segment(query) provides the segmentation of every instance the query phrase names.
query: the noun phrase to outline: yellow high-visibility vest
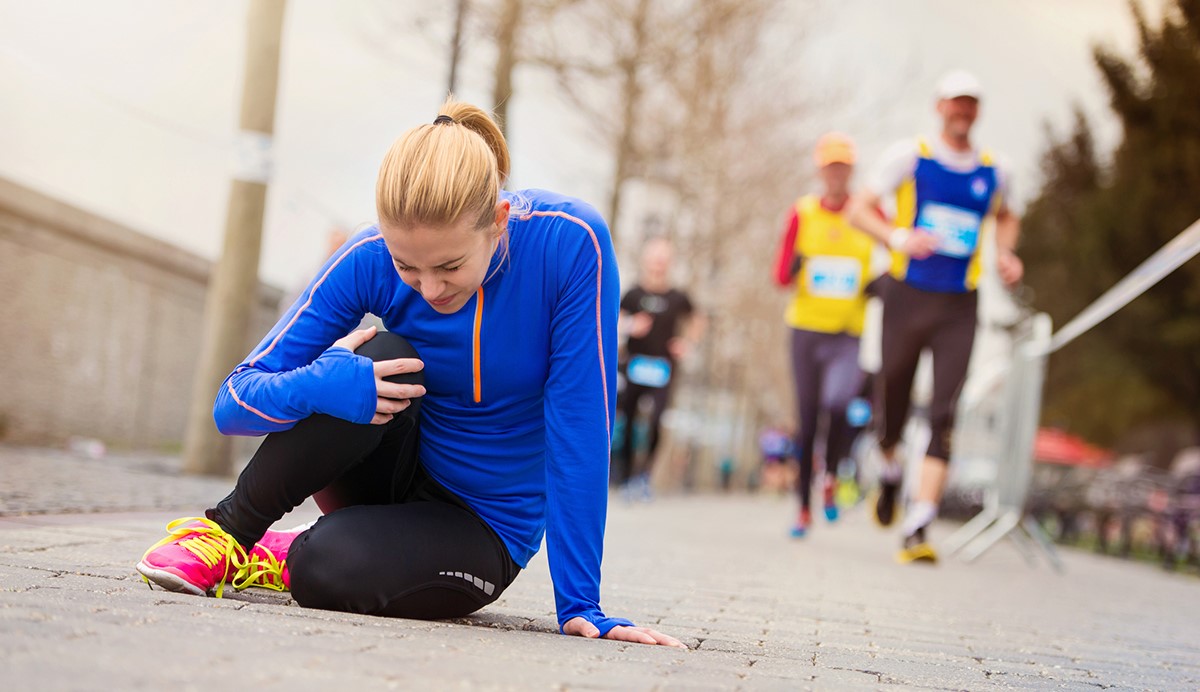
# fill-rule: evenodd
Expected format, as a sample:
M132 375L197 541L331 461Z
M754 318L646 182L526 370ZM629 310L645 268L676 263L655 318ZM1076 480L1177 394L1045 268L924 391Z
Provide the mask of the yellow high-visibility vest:
M850 225L841 212L833 212L822 207L818 195L800 197L796 204L799 227L794 249L796 254L804 258L795 280L795 289L785 315L786 323L793 328L826 333L847 333L857 336L862 332L866 300L864 289L868 282L874 241L870 236Z

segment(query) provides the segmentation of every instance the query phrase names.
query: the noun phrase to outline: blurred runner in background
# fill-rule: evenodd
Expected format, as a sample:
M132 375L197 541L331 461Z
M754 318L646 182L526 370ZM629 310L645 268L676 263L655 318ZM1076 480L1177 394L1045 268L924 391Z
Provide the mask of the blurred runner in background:
M835 497L839 462L849 454L856 431L847 418L847 408L862 388L864 375L858 366L859 340L862 331L874 238L852 227L842 213L849 198L849 185L856 157L854 142L845 134L830 132L819 138L814 156L822 183L822 194L801 196L790 212L775 266L775 282L794 291L784 318L791 330L791 351L799 416L796 444L800 470L797 485L800 508L791 536L804 537L811 525L811 488L819 426L823 426L824 471L823 505L826 518L832 522L839 518Z
M795 453L793 436L780 425L771 425L764 428L759 435L759 446L762 464L761 473L761 487L762 491L784 494L793 481L789 481L789 462Z
M615 447L621 450L614 462L613 483L625 486L626 497L650 498L650 478L660 437L661 418L668 405L676 367L696 343L704 329L704 319L695 309L688 293L672 287L670 275L674 250L667 239L652 238L643 246L638 283L623 296L620 302L620 333L627 335L621 363L624 385L618 399L618 408L624 417L623 434ZM635 444L635 425L643 399L649 402L645 453L639 460Z
M982 90L976 77L959 69L944 75L935 90L942 129L937 138L905 140L888 149L866 188L854 196L846 214L852 223L886 243L892 250L891 278L883 283L882 366L877 388L880 446L884 460L876 517L884 527L894 522L903 468L895 452L909 414L912 385L921 352L928 347L933 357L933 391L929 415L931 438L922 466L915 500L902 528L904 546L897 559L936 561L936 553L926 541L926 529L935 518L945 485L957 399L965 380L976 328L977 299L976 288L981 271L981 232L990 218L995 220L998 273L1006 285L1020 281L1024 267L1014 251L1019 233L1019 219L1010 206L1010 176L989 151L977 149L970 140L971 129L977 117ZM885 196L894 196L896 215L890 224L873 213Z

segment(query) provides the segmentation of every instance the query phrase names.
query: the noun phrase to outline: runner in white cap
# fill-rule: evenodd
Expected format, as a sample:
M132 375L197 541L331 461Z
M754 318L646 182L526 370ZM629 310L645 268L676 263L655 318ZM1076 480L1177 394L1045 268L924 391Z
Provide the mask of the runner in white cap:
M965 380L975 332L977 305L976 288L981 271L982 234L994 218L999 277L1008 285L1018 282L1024 267L1014 252L1019 233L1019 220L1011 205L1010 177L989 151L976 149L970 137L983 93L976 77L957 69L941 77L935 91L942 127L938 137L906 140L889 148L866 187L852 198L847 214L851 222L888 245L892 251L891 278L883 282L882 367L877 387L879 431L884 467L875 515L881 525L892 524L903 470L895 452L909 413L912 383L921 351L929 348L933 357L933 394L929 409L931 440L926 450L915 500L903 526L904 541L900 561L936 560L936 554L926 541L926 528L935 518L945 485L957 397ZM896 215L890 224L873 213L884 196L894 196Z

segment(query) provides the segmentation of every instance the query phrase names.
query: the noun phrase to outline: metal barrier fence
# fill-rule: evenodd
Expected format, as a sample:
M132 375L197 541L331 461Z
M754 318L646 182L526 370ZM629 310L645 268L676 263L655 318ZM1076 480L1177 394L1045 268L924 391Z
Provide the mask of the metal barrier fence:
M967 562L973 561L1006 536L1011 538L1024 557L1032 564L1039 550L1057 570L1063 568L1050 540L1033 518L1024 514L1032 476L1034 441L1038 426L1046 363L1051 335L1051 320L1044 312L1030 315L1018 328L1014 342L1012 359L1006 368L983 373L984 381L974 391L982 394L999 389L1002 405L999 410L988 410L987 403L995 400L983 395L965 396L955 435L958 440L970 441L964 453L993 451L997 468L994 481L984 494L983 510L952 535L944 546L950 554L961 552Z
M996 462L995 481L985 490L983 510L952 535L944 546L950 554L960 553L967 562L973 561L1005 537L1011 537L1023 556L1033 565L1039 550L1056 570L1063 567L1050 540L1036 522L1025 514L1033 470L1033 447L1040 416L1046 361L1051 354L1102 322L1200 252L1200 220L1196 221L1053 334L1050 318L1041 312L1028 317L1015 331L1011 360L997 359L981 368L963 392L955 435L963 453L990 455ZM997 409L993 395L998 391L1002 403Z

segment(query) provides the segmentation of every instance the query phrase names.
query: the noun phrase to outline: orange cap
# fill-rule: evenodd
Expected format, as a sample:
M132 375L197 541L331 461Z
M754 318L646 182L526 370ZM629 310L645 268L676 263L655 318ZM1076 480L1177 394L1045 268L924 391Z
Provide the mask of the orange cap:
M835 163L855 164L856 152L854 141L847 135L839 132L828 132L820 137L817 142L814 155L815 161L819 168Z

